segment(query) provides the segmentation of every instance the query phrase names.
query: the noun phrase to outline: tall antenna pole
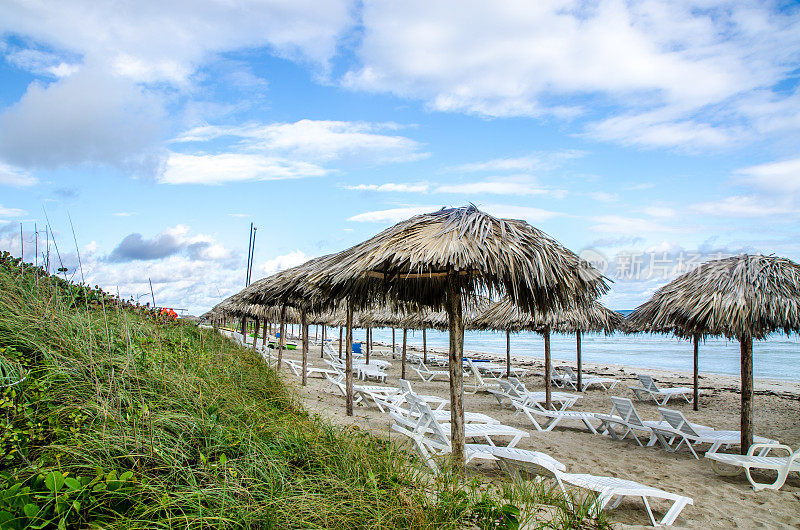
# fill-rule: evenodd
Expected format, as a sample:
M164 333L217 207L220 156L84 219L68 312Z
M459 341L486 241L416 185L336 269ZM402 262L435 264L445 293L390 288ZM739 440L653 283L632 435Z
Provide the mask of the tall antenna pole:
M21 221L20 223L20 254L21 264L24 263L24 251L23 232L23 225Z
M246 277L245 286L247 287L249 284L250 271L251 255L252 250L253 228L253 223L251 222L249 238L248 247L248 253L247 264Z
M257 227L254 226L252 236L252 245L250 255L250 262L248 270L248 275L247 284L249 285L251 282L253 266L254 259L255 245L256 239Z

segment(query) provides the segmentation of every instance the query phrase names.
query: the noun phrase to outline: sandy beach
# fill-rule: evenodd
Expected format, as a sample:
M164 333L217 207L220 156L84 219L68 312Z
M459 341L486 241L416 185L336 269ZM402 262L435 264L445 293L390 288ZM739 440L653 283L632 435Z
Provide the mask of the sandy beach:
M743 475L730 478L716 475L706 459L696 460L686 448L670 454L659 447L639 447L633 440L615 441L609 437L591 434L577 422L563 422L551 432L537 432L527 418L499 405L491 394L481 392L475 395L465 395L465 411L486 413L504 424L525 430L530 433L517 447L545 452L563 462L570 472L612 476L630 479L693 498L695 504L685 508L675 523L675 527L698 528L769 528L792 527L800 524L800 479L793 473L781 490L754 492ZM353 417L346 417L343 395L323 378L309 378L307 387L302 387L298 378L286 366L283 370L285 381L296 388L307 410L340 425L353 425L404 444L404 438L391 431L391 419L371 403L357 404ZM755 431L757 435L777 440L794 448L800 446L800 383L774 380L755 380ZM684 400L670 400L668 406L682 411L690 421L723 429L739 430L739 407L738 378L728 376L701 374L700 410L696 412ZM644 420L659 419L656 403L636 401L628 385L635 385L637 369L603 364L585 366L585 373L615 377L621 381L613 390L605 391L596 387L584 392L572 410L608 413L611 408L610 395L633 398L637 409ZM650 525L641 501L627 500L608 514L620 528L636 528ZM449 390L447 381L424 383L409 365L407 375L416 392L447 397ZM656 370L644 370L664 386L691 386L691 374L672 373ZM396 386L401 367L398 346L397 358L393 360L390 346L376 344L376 358L392 361L387 385ZM513 357L514 365L539 371L544 367L540 358ZM478 461L469 465L491 478L501 472L492 462ZM542 378L529 374L522 379L530 390L544 390ZM320 348L317 344L309 353L309 366L326 366L320 358ZM669 507L667 503L654 501L652 505L658 517ZM503 360L491 355L468 350L469 357ZM283 353L289 359L301 359L300 349ZM763 480L769 480L765 475L756 475Z

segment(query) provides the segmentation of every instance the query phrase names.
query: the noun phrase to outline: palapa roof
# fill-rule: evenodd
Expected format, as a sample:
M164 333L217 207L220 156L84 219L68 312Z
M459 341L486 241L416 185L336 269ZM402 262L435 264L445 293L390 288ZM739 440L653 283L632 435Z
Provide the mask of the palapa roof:
M543 331L548 328L552 331L563 333L588 332L602 332L609 334L625 328L625 320L622 315L603 306L600 302L594 301L586 305L573 307L565 310L555 310L544 314L523 311L507 297L492 304L476 318L473 323L474 329L491 330L503 330L515 332L526 330L531 331Z
M800 265L788 259L771 256L742 254L738 256L708 262L680 276L657 291L650 300L638 307L627 319L634 328L642 331L671 332L683 337L717 335L738 339L744 336L761 339L773 331L796 332L800 331Z
M595 299L608 289L604 277L575 254L546 234L522 221L496 218L472 206L446 209L410 218L345 251L319 258L301 266L283 278L281 285L268 294L251 294L251 301L314 297L322 303L333 304L347 297L358 307L397 304L442 310L448 271L456 273L463 295L476 293L487 297L497 292L506 295L523 308L545 312L555 305L568 306L583 300Z

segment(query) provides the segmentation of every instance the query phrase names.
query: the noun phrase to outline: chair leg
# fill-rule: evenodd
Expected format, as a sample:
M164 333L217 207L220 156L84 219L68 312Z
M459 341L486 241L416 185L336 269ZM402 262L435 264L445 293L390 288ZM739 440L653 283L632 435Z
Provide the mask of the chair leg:
M687 504L689 500L686 498L682 498L676 500L658 524L665 526L671 526L677 518L683 509Z

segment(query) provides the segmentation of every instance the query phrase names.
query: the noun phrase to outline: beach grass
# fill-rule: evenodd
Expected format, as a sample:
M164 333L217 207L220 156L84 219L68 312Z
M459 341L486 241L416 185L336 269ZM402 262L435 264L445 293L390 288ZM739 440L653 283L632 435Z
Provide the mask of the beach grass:
M518 480L488 481L479 476L464 477L445 472L433 477L414 456L388 441L352 427L338 427L306 412L292 392L259 356L209 329L157 315L153 311L44 273L5 254L0 259L0 354L3 364L0 392L0 527L7 528L488 528L545 527L550 528L607 527L606 519L587 515L592 499L564 496L547 484Z

